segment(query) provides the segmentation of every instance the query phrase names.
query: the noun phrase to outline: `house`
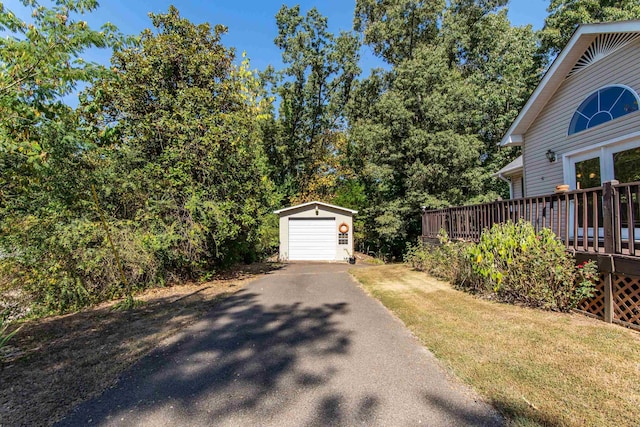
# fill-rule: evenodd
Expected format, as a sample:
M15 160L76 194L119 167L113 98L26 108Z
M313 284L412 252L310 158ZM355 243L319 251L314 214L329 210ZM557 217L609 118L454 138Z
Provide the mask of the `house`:
M598 187L606 181L633 182L640 180L640 112L639 108L640 76L640 20L580 25L555 60L501 141L502 146L522 146L522 156L494 174L510 182L511 198L530 197L553 193L557 185L568 184L570 190Z
M274 211L274 213L279 215L279 234L280 238L279 251L279 260L284 261L346 261L353 256L354 241L353 236L353 217L357 211L316 201L314 201Z

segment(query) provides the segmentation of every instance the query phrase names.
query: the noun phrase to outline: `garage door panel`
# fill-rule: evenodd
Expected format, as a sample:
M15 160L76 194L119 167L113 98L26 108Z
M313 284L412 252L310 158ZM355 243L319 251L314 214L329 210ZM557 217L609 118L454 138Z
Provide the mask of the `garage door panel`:
M289 260L335 260L336 254L336 230L335 219L289 219Z

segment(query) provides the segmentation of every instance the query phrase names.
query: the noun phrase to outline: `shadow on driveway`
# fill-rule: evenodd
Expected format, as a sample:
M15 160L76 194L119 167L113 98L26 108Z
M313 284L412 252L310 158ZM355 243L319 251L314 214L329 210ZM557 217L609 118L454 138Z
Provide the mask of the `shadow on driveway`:
M266 306L257 302L258 294L245 290L220 302L210 314L172 342L150 354L123 376L117 386L107 391L97 399L82 404L61 421L58 425L99 424L175 424L188 419L190 424L220 424L251 412L259 424L262 417L272 417L297 398L292 383L303 390L320 386L330 380L334 373L330 368L321 373L309 371L297 365L299 357L323 358L329 355L348 355L350 348L350 332L338 327L338 316L346 314L349 308L347 303L322 304L316 307L304 306L300 303ZM340 395L326 398L317 409L317 418L324 423L338 421ZM362 405L364 412L369 413L376 407L376 397L367 397Z

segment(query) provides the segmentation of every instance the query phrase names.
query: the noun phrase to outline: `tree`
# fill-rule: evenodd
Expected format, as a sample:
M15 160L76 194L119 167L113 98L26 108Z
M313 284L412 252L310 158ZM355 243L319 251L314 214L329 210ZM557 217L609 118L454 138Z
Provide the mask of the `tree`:
M416 48L422 44L433 42L439 33L438 24L446 4L444 0L391 0L387 1L373 0L356 0L354 20L354 29L362 34L364 42L372 47L375 54L383 58L390 64L398 64L404 60L413 59Z
M541 50L551 58L562 50L579 24L640 19L640 3L636 0L552 0L547 10L549 14L545 20L544 26L540 33L541 43Z
M166 14L151 15L155 31L145 30L140 37L111 43L108 33L87 32L86 24L73 22L65 13L82 11L95 2L66 2L52 10L36 7L40 27L28 28L26 39L17 37L2 51L9 70L4 79L13 78L15 83L6 84L2 107L6 119L1 125L4 139L0 156L3 196L0 208L0 280L26 293L36 314L71 311L85 305L129 294L125 281L138 289L204 273L236 261L249 261L255 257L265 236L263 222L273 203L265 156L259 138L259 123L266 109L258 80L248 69L249 64L235 65L234 51L221 44L224 26L195 25L180 17L175 7ZM115 46L111 70L84 63L76 57L85 46ZM71 91L78 80L90 80L76 112L59 99ZM14 18L7 12L3 23ZM112 240L120 255L111 249ZM97 198L91 196L95 185Z
M451 64L460 70L466 84L476 88L467 111L476 113L476 118L467 131L479 137L483 143L481 167L477 179L482 182L482 191L466 201L481 202L493 200L499 195L506 196L504 185L491 175L515 157L519 151L499 147L499 142L539 80L543 62L536 49L536 35L530 26L512 27L508 19L504 0L487 1L459 0L451 2L451 6L444 14L442 31L443 43L448 47Z
M101 31L93 30L79 18L97 8L97 2L90 0L63 0L48 8L35 1L25 1L23 5L32 9L31 24L19 19L16 14L0 5L0 28L9 35L0 40L0 167L0 264L3 283L12 283L48 309L73 306L86 296L86 288L80 291L76 248L81 236L72 233L77 230L78 218L95 212L90 204L86 165L82 154L88 147L78 127L77 114L63 102L63 97L75 91L79 82L90 82L109 73L105 67L83 61L80 56L87 48L119 45L122 39L113 26L105 23Z
M502 1L483 1L461 0L452 2L438 14L441 18L437 34L413 46L410 55L394 56L396 62L391 72L378 71L359 85L349 108L353 149L353 169L358 171L366 192L368 205L362 212L366 219L368 241L398 256L403 249L405 240L415 238L420 232L420 206L432 208L494 199L506 189L491 175L516 153L499 149L497 143L527 97L538 76L535 58L535 38L531 27L513 28L509 22ZM410 15L404 14L404 21L395 24L407 28L412 25ZM394 46L398 39L381 40L383 46ZM413 2L414 7L422 6L421 2Z
M113 25L105 24L101 31L92 30L85 21L73 19L71 15L81 15L97 8L97 0L61 0L52 8L43 7L36 1L22 0L23 5L33 8L32 23L27 23L0 4L0 29L11 35L0 39L0 113L2 119L0 126L0 143L4 152L15 152L19 150L22 156L34 160L46 160L48 147L42 145L38 133L42 128L55 121L59 114L66 115L69 109L62 101L63 97L75 91L78 83L91 81L105 73L105 68L97 64L85 62L79 55L90 47L106 47L120 43L120 36Z
M477 137L463 132L473 118L465 108L474 95L472 87L462 84L460 72L447 66L447 58L442 47L422 46L416 51L414 60L402 62L391 75L384 78L374 74L373 81L365 82L353 99L365 98L370 85L378 85L379 97L369 104L369 108L351 111L354 169L359 171L366 190L368 206L362 213L365 217L369 241L376 246L397 255L403 249L405 241L419 235L419 206L441 207L460 202L470 193L476 194L480 188L472 188L482 145Z
M263 119L265 109L258 82L245 61L242 66L234 65L234 51L224 46L220 40L226 29L223 25L195 24L181 17L174 6L165 14L150 14L155 32L149 29L142 32L140 43L115 50L112 60L113 78L100 80L86 93L82 105L85 120L101 149L92 160L97 163L109 158L112 168L100 184L111 215L123 221L134 221L157 257L165 274L181 277L197 275L207 269L239 261L249 261L256 256L264 217L273 204L265 157L259 138L259 121Z
M300 201L313 198L328 198L335 191L341 163L338 159L345 136L344 108L350 96L355 79L359 73L358 62L359 43L355 35L343 32L337 37L327 31L327 20L314 7L305 15L301 16L299 6L291 7L283 6L276 16L278 35L274 42L282 51L282 58L286 68L277 73L270 69L265 75L271 79L274 93L280 98L279 114L264 131L274 180L288 201Z
M82 60L79 55L88 48L111 46L119 42L120 37L112 25L106 24L101 32L89 28L85 21L72 19L71 14L80 15L90 12L97 7L97 2L89 0L70 0L62 1L52 8L47 8L36 2L24 0L23 5L33 7L32 24L18 18L15 13L0 5L0 29L9 33L8 37L0 39L0 160L3 172L0 178L0 194L5 215L11 215L14 210L28 212L39 204L32 203L39 185L47 174L54 174L68 162L70 153L77 149L73 112L62 100L64 96L72 93L80 81L89 82L107 73L105 67Z

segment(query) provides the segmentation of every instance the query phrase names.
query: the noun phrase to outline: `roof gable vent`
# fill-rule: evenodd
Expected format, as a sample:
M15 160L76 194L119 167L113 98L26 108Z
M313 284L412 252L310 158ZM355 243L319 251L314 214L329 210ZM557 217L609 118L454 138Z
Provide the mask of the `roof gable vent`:
M572 76L581 71L587 67L609 55L620 48L640 38L640 33L634 32L630 33L627 32L623 33L602 33L598 35L580 58L569 73L568 72L567 78Z

